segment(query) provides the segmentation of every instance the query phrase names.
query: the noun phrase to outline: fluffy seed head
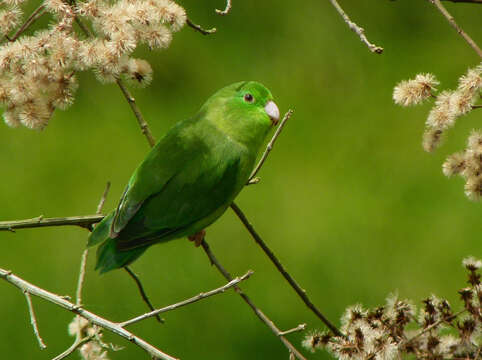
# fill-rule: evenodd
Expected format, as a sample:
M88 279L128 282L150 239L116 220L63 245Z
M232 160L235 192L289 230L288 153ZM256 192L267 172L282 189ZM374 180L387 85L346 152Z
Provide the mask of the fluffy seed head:
M482 261L471 256L466 258L464 258L462 263L465 268L470 271L475 271L480 269L481 267L482 269Z
M465 193L467 197L471 200L476 201L480 200L482 196L482 176L480 175L478 176L473 176L467 179L467 181L464 187Z
M454 93L449 91L445 91L438 95L436 100L435 105L430 112L427 119L426 124L427 126L435 128L446 129L453 126L456 118L456 114L453 107Z
M395 103L399 105L406 106L415 105L420 103L432 95L432 92L439 83L436 79L434 75L426 73L428 74L420 74L416 75L415 79L400 82L394 89L393 95L393 99Z
M449 156L444 163L442 167L443 169L443 173L448 177L462 173L466 167L466 156L465 152L458 152Z
M16 6L12 6L8 8L0 11L0 35L3 36L7 35L12 29L18 25L21 19L22 15L22 11Z
M443 133L442 129L438 128L427 128L423 135L423 138L422 145L425 151L430 152L431 152L436 149L439 145L442 139L442 135Z
M137 85L145 86L152 80L152 68L144 60L130 59L130 55L139 44L146 44L152 48L165 48L169 46L173 32L178 30L185 24L186 16L184 9L170 0L92 0L80 1L74 6L62 0L44 0L44 9L54 15L53 20L48 29L40 30L29 36L25 34L13 42L5 42L0 45L0 104L8 107L4 112L4 121L11 126L23 125L33 129L40 129L46 126L54 110L67 108L74 100L77 82L74 76L76 72L89 70L95 72L97 78L103 82L114 82L122 75ZM21 12L18 6L23 0L2 0L7 6L0 10L0 36L6 34L20 22ZM73 27L74 16L82 16L85 25L94 29L94 38L79 37L77 32Z

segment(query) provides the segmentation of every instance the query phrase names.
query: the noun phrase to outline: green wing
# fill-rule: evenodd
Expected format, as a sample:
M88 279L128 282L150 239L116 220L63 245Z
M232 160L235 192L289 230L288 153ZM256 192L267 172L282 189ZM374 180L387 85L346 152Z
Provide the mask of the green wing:
M246 149L238 144L228 140L214 129L196 125L195 121L187 121L175 126L151 151L143 162L136 170L131 178L118 207L111 218L99 227L99 235L96 237L97 228L92 235L89 244L91 246L106 239L105 228L109 226L109 237L114 239L117 250L122 251L148 246L156 242L189 235L200 230L211 223L221 215L243 186L252 167L251 156L245 157ZM104 235L100 235L103 228Z

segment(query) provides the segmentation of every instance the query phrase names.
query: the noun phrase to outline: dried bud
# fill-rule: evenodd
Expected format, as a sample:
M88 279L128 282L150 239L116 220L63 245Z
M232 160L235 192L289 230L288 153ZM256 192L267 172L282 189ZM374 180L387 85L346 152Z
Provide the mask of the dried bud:
M436 149L439 145L442 139L442 135L443 133L442 129L438 128L427 128L425 132L424 132L422 145L425 151L430 152L431 152Z

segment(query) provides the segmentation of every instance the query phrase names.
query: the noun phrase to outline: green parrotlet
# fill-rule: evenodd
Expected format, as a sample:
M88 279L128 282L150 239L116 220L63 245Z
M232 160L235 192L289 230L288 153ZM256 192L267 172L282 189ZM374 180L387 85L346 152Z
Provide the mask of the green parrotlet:
M247 182L255 164L257 156L270 130L279 121L279 111L269 90L257 82L249 81L236 83L223 88L210 97L195 116L175 124L151 150L132 175L117 208L109 214L98 224L90 235L88 246L100 245L97 251L97 269L102 273L126 266L135 260L150 246L156 243L184 237L195 237L222 215Z

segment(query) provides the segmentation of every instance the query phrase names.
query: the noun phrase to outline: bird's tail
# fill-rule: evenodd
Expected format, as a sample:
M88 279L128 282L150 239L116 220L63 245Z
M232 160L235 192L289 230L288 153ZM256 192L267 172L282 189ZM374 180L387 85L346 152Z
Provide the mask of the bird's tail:
M129 264L139 257L147 248L147 246L126 251L119 251L116 246L117 238L113 239L109 237L111 224L114 216L114 212L111 212L95 227L88 240L88 247L90 247L101 243L97 250L97 261L95 269L102 273L115 269L127 266Z

